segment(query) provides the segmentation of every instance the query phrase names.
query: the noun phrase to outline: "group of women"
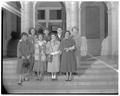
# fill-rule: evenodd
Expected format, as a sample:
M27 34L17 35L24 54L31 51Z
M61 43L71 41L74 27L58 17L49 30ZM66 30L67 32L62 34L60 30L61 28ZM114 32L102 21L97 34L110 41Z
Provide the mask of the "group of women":
M77 58L76 60L77 55L75 55L76 49L78 44L76 44L74 39L70 31L66 31L64 34L61 27L57 29L57 34L53 33L49 34L49 30L47 29L44 30L43 33L36 33L34 28L31 28L28 35L26 32L22 32L20 41L19 42L17 48L17 53L18 61L17 72L19 75L19 79L18 84L21 85L23 81L31 79L29 77L34 73L36 77L36 79L41 81L42 80L44 79L44 73L47 72L51 73L51 80L53 80L53 81L58 79L57 76L57 72L61 72L66 73L66 81L71 81L72 79L72 73L76 71L77 65ZM76 31L77 31L77 28L75 27L71 30Z

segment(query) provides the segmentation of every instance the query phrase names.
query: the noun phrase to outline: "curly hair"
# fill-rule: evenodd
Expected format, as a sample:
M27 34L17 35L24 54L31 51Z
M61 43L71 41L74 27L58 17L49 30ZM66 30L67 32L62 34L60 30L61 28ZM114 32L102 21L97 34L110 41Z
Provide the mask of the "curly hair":
M21 37L24 35L28 36L29 35L25 32L22 32L21 35Z
M36 29L33 27L32 27L30 28L28 33L31 34L31 33L32 28L35 32L36 35Z

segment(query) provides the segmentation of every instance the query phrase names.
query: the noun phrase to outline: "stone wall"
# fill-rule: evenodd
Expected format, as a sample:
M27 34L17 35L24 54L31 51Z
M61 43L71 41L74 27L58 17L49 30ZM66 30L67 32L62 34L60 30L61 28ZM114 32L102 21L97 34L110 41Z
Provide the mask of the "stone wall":
M106 2L108 9L108 37L107 37L103 40L102 47L101 55L118 55L118 2L114 1L115 2Z

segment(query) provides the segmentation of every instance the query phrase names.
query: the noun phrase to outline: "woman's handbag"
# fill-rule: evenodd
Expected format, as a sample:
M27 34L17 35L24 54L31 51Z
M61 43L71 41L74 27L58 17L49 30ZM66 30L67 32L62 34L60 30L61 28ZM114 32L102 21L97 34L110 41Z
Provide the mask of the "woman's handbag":
M23 67L27 67L31 64L30 63L29 59L23 59Z
M48 62L52 62L53 60L53 55L49 54L48 53L47 60ZM50 46L52 49L53 52L53 49L50 41Z
M47 57L47 61L50 62L52 62L53 58L53 55L50 55L50 53Z

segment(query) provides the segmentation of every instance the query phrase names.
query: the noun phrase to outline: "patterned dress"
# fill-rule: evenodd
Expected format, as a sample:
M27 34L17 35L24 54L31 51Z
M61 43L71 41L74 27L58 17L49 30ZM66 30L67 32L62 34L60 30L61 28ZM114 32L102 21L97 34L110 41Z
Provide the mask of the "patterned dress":
M35 51L34 56L35 62L33 70L36 72L44 72L46 68L46 62L42 60L42 56L47 57L45 55L46 47L46 43L47 42L43 41L36 40L35 43L35 47L34 45Z
M45 34L43 38L46 42L50 41L50 35L46 36Z

